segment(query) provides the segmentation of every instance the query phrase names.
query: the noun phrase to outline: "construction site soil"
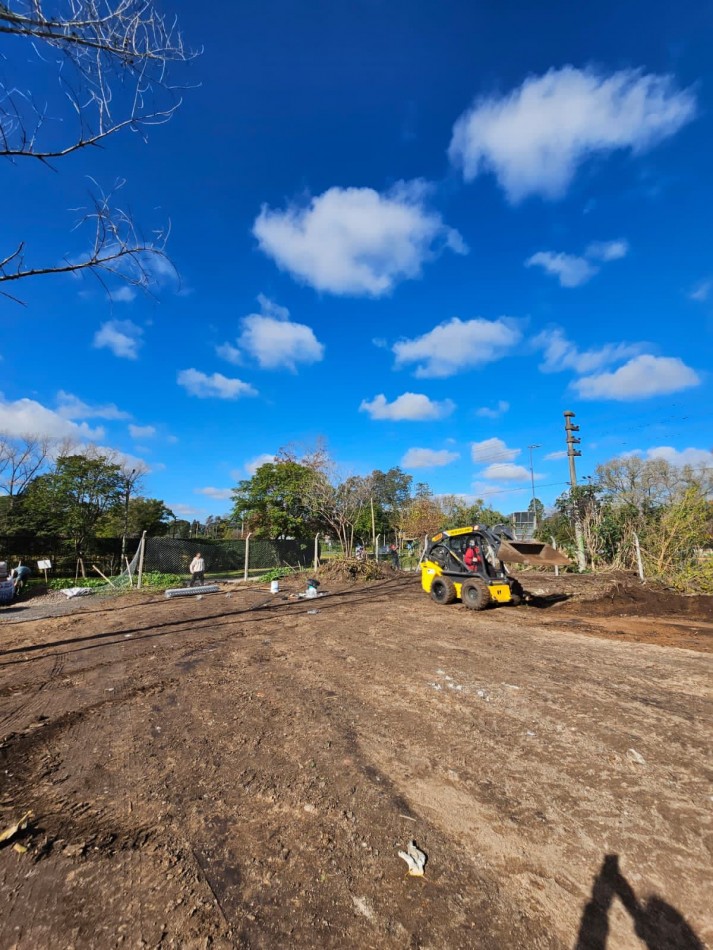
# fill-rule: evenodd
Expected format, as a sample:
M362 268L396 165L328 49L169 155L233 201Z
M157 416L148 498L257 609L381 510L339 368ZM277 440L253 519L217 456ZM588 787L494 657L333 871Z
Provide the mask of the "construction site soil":
M653 590L626 576L520 575L531 603L479 612L434 604L420 589L418 575L392 572L384 580L358 584L325 578L318 600L290 600L299 580L274 595L259 585L223 584L219 593L169 599L142 592L64 602L42 595L0 611L0 832L32 813L0 846L0 947L345 948L701 948L713 941L713 795L711 761L713 599ZM424 877L409 876L399 853L412 839L427 856Z

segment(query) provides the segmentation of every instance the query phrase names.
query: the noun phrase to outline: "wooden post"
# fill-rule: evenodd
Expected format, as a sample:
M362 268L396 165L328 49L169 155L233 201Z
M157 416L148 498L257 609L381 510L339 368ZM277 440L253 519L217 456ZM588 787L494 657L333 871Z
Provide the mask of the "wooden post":
M373 495L370 499L371 512L372 532L372 542L375 549L376 545L375 520L373 500Z
M144 530L142 534L140 545L139 560L138 568L137 589L142 589L143 568L144 564L145 546L146 531Z
M380 535L376 535L374 546L374 557L377 562L379 559L378 542L381 535L379 534Z
M251 535L249 531L245 539L245 553L244 576L244 581L247 581L249 576L249 543Z
M319 543L318 541L319 537L319 533L316 533L314 541L314 556L313 569L316 571L319 565Z
M96 565L92 564L92 568L108 583L109 583L114 589L116 585L112 582L110 578L106 577L102 572Z
M643 564L641 554L640 544L638 534L635 532L633 533L638 572L641 581L643 582L645 578L644 573Z
M551 540L552 546L556 551L557 549L556 541L554 537L555 536L551 536ZM554 568L555 572L555 576L559 576L559 566L555 564Z

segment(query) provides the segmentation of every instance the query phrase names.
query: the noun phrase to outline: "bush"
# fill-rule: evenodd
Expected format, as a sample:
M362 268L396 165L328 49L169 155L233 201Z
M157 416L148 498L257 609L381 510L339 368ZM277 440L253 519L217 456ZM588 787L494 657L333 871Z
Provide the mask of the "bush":
M184 578L180 575L170 573L152 572L145 572L142 577L142 588L160 590L184 586ZM98 578L79 578L75 580L71 578L53 578L46 583L49 590L63 590L75 587L85 587L95 589L105 588L107 592L113 589L105 580ZM114 583L123 590L130 590L126 574L120 578L110 578Z
M269 582L300 573L300 572L290 567L276 567L255 579L259 582Z
M105 581L98 577L96 578L80 578L76 579L70 578L53 578L47 581L47 588L50 590L63 590L75 587L98 588L108 586Z
M170 588L181 588L185 586L185 578L179 575L171 573L147 572L142 575L142 587L151 589L162 590Z

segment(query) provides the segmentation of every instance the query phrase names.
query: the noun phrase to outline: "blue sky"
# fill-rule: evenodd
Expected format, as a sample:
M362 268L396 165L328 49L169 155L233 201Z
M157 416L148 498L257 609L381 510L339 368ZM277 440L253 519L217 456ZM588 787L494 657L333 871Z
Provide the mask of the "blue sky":
M173 77L186 85L183 104L170 123L150 130L147 144L130 131L113 137L103 149L67 157L53 170L26 162L2 165L1 257L24 238L28 264L51 263L82 252L89 235L73 228L93 179L106 189L125 178L120 198L147 232L171 222L169 250L182 279L157 271L153 297L113 285L113 298L91 277L41 277L12 286L27 306L0 299L6 333L0 343L1 429L72 437L113 448L149 465L144 493L162 498L180 517L227 513L230 487L288 442L310 446L321 435L346 474L399 465L436 492L481 496L505 512L526 506L530 495L529 448L532 444L538 495L549 504L567 485L562 411L575 411L582 435L580 476L624 451L711 466L711 365L713 326L713 176L710 169L713 140L713 5L703 2L600 4L383 0L257 0L224 5L224 16L202 17L199 5L167 0L164 8L177 12L187 43L205 52ZM55 97L56 79L50 66L39 68L25 47L5 41L5 72L16 67L36 97Z

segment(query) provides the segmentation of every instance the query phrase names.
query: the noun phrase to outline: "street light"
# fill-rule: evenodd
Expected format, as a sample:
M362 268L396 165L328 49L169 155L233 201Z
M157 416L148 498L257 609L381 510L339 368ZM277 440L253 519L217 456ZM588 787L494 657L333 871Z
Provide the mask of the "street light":
M530 457L530 470L532 494L533 520L533 535L537 530L538 525L537 520L537 511L535 492L533 458L533 450L541 447L541 444L532 444L528 446Z

